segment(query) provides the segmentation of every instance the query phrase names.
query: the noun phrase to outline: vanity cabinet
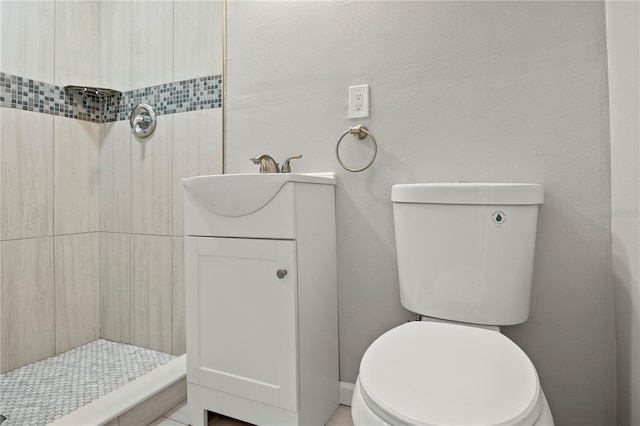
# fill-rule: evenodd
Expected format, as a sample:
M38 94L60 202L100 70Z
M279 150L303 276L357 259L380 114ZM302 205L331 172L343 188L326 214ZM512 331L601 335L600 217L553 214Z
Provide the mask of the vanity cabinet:
M193 425L206 424L206 411L212 411L255 424L292 425L323 425L339 405L337 306L334 180L332 175L315 176L309 183L305 175L292 175L266 187L274 194L257 201L258 207L245 203L240 207L228 204L220 208L203 199L222 195L200 181L190 187L190 179L185 179L185 244L188 408ZM256 178L272 178L259 174Z

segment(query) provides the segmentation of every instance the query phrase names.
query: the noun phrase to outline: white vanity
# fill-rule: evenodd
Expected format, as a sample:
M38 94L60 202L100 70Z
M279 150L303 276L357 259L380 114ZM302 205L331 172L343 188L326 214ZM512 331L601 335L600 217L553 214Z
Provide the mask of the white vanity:
M335 211L335 177L331 174L308 174L274 173L201 176L184 180L187 356L188 408L193 426L206 424L207 410L259 425L324 425L339 404L337 299Z

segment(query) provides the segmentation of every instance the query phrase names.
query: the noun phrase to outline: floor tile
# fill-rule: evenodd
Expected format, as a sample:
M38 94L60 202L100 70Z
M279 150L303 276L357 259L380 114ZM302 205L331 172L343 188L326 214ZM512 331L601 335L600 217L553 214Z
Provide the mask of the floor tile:
M165 417L184 424L188 424L188 418L187 405L186 401L179 404L175 407L163 414L164 418Z
M0 387L2 394L0 401L0 411L7 419L1 426L45 425L63 416L144 374L174 358L173 355L125 344L112 342L101 339L60 354L0 375Z
M149 426L186 426L186 424L164 417L160 417L148 425Z
M350 407L344 406L345 405L340 405L332 416L326 424L326 426L353 426L353 420L352 420Z

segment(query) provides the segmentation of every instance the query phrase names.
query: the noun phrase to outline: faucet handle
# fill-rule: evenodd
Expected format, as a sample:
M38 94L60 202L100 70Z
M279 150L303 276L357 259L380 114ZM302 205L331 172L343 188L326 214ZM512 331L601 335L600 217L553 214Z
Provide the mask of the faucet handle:
M283 163L281 170L282 173L291 173L291 168L290 161L294 159L298 159L302 158L302 155L296 155L286 159Z

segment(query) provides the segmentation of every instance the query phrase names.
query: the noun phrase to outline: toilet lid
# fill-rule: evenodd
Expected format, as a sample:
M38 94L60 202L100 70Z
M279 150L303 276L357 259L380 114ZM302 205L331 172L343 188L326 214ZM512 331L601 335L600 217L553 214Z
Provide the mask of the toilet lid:
M542 407L539 382L535 367L526 355L516 344L500 333L484 329L443 323L421 322L411 322L395 328L382 335L369 347L362 359L360 367L359 383L363 398L374 412L391 424L430 425L532 425L540 414Z

